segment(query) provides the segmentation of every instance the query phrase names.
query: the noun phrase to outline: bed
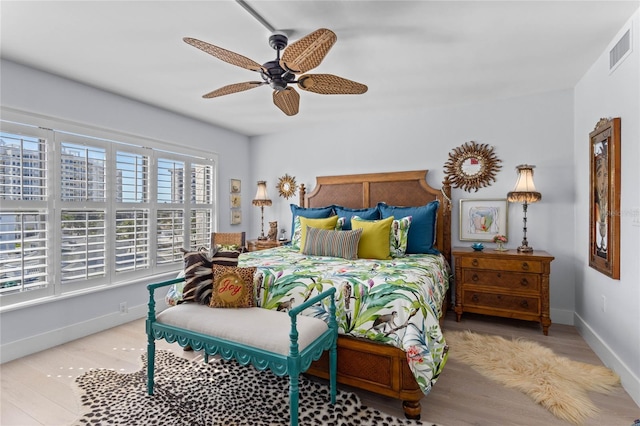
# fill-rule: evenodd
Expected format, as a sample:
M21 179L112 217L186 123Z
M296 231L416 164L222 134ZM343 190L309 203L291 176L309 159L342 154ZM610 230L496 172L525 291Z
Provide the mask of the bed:
M263 283L258 292L258 303L265 308L285 310L329 286L335 286L339 294L337 299L341 334L338 343L338 382L401 400L406 417L420 419L422 397L430 392L446 361L446 348L439 323L447 308L450 273L450 187L446 179L441 188L433 188L426 181L428 170L317 177L314 190L308 194L304 185L300 185L300 210L339 205L346 210L374 208L383 201L388 206L425 206L438 200L434 233L436 254L409 254L388 260L372 259L349 260L303 254L297 247L285 246L242 254L239 261L242 266L256 266L263 274ZM328 378L328 361L326 357L313 363L306 373L323 378Z

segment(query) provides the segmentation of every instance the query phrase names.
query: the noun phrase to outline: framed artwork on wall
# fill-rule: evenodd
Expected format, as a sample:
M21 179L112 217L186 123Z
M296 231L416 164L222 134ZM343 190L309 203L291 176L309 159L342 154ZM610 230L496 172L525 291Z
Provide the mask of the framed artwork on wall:
M230 205L232 209L239 208L241 207L241 195L239 194L232 194L234 193L230 194Z
M230 179L230 193L233 194L237 194L241 193L241 180L239 179Z
M507 236L507 224L508 204L506 199L460 199L460 220L459 239L462 241L492 241L495 235L502 235Z
M241 224L242 220L242 215L241 210L237 209L232 209L231 212L231 219L230 221L231 225L236 225Z
M620 279L620 187L621 183L620 156L620 138L621 122L620 118L607 119L602 117L589 135L590 151L590 192L589 215L589 266L614 279Z

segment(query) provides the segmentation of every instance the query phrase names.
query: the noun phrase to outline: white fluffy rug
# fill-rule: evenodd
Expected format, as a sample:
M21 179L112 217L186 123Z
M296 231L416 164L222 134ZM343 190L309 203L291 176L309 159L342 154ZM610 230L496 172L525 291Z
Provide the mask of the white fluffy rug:
M482 374L507 386L522 391L559 418L575 424L580 424L587 418L597 414L597 409L587 395L587 391L608 392L620 383L618 375L605 367L578 362L556 355L553 351L534 342L519 339L509 340L498 336L482 335L469 332L448 331L444 333L449 350L449 356L471 366Z

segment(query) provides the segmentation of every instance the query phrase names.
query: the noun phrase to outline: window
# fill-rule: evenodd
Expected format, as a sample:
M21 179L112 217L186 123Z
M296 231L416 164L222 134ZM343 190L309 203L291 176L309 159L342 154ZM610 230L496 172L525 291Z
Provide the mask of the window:
M146 269L150 267L149 255L150 251L149 241L150 239L149 214L148 210L138 209L130 210L116 210L116 247L115 251L116 273Z
M0 213L0 294L47 287L48 283L47 250L47 215L32 211Z
M187 153L169 152L161 142L157 147L145 140L143 145L119 136L115 138L48 129L1 120L0 141L0 293L3 305L97 286L110 285L177 269L182 266L182 248L187 249L208 246L215 216L213 193L214 160Z
M36 127L21 127L19 131L11 132L0 131L0 297L13 293L28 293L45 294L50 291L50 279L51 273L49 260L50 252L48 241L51 227L49 211L49 164L48 139L49 133Z
M73 211L63 210L61 216L61 278L63 282L80 279L86 280L95 277L104 277L106 273L105 261L106 257L106 235L105 231L106 211Z

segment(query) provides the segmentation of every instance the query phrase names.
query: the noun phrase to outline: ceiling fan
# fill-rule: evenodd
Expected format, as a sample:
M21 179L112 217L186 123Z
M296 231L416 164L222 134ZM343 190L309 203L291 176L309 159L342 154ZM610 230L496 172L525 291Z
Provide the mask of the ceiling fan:
M244 56L197 39L186 37L182 39L187 43L225 62L259 73L263 81L250 81L228 85L203 95L203 98L212 98L244 91L265 85L269 85L273 90L273 103L288 116L292 116L298 113L300 96L296 90L289 85L296 83L299 89L320 94L364 94L368 89L366 85L330 74L303 74L319 65L338 38L336 34L328 29L320 28L288 46L288 36L283 32L274 32L269 38L269 44L277 53L275 60L269 61L262 65ZM296 78L296 74L302 74Z

